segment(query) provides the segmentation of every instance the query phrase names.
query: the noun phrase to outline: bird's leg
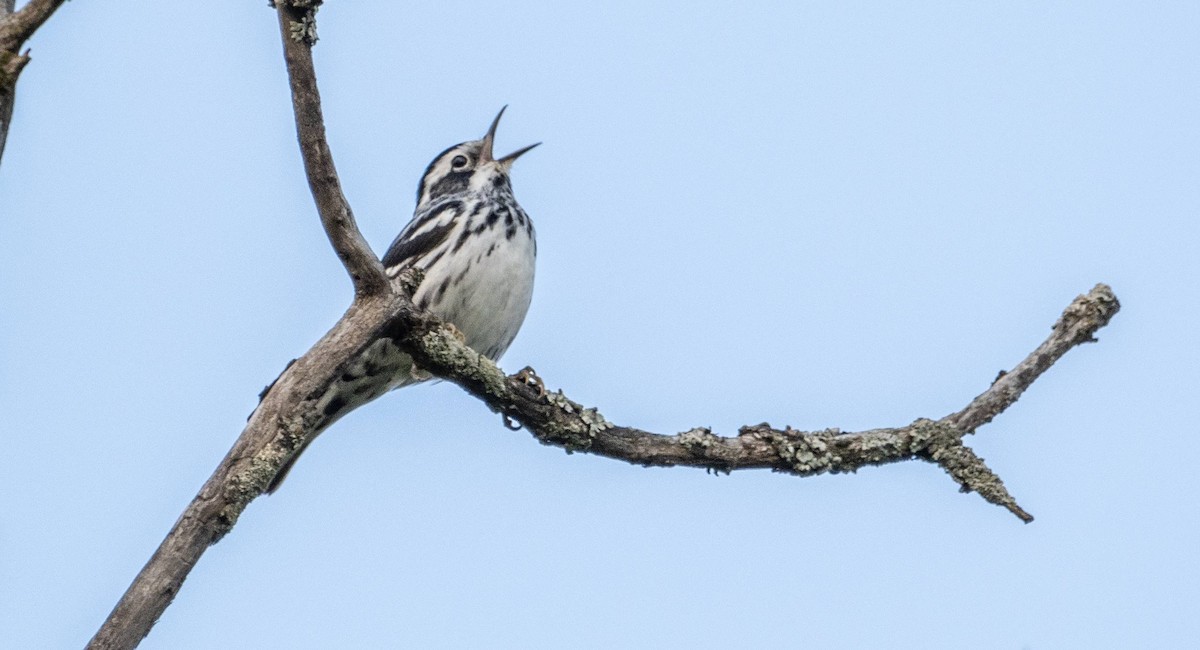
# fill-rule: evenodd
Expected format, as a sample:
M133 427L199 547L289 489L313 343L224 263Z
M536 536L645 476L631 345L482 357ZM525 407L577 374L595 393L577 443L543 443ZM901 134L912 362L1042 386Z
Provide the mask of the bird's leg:
M545 399L546 393L544 384L532 367L528 366L510 377L520 382L525 386L535 388L537 393L536 399L541 400ZM491 409L501 415L504 426L510 430L516 431L521 429L522 425L508 414L497 408Z

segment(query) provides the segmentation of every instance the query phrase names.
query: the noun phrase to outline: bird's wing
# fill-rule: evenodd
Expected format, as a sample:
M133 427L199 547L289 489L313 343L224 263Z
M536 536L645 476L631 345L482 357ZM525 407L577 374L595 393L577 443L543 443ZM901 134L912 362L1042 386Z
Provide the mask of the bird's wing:
M382 261L386 268L413 266L418 261L429 254L448 239L455 226L455 218L462 212L462 201L450 201L438 205L424 214L416 216L401 232L390 246Z

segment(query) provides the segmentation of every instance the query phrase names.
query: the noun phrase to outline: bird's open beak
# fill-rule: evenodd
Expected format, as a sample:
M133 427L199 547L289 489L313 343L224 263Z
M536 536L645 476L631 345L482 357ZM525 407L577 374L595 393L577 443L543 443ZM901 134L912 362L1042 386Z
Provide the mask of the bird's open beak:
M493 149L495 133L499 122L507 106L504 106L499 112L491 124L483 140L480 156L481 161L494 161L505 167L510 166L520 156L542 143L537 143L527 146L499 159L493 158Z

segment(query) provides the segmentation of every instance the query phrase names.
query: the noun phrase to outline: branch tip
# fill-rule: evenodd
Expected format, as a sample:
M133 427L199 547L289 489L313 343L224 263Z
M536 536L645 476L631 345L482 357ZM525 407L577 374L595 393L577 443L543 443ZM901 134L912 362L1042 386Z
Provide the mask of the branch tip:
M1053 327L1054 331L1073 332L1073 338L1080 342L1096 342L1095 332L1109 323L1114 315L1119 312L1121 306L1111 287L1103 283L1099 283L1086 294L1080 295L1067 307Z
M925 455L927 459L943 468L959 485L962 492L976 492L988 502L1005 508L1025 523L1033 522L1033 517L1018 505L1015 500L1009 493L1000 478L985 464L984 460L958 439L930 447Z
M1029 386L1073 347L1096 340L1095 333L1108 324L1120 309L1120 303L1109 285L1098 283L1086 294L1077 296L1054 323L1049 337L1014 368L997 376L990 387L978 396L964 409L945 418L952 425L967 434L986 424L1013 404Z

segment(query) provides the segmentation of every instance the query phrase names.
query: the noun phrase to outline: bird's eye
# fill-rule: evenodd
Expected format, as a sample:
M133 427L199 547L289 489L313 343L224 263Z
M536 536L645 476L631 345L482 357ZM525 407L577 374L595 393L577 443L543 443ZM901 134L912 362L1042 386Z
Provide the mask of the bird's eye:
M468 161L467 157L462 155L458 155L453 158L451 162L453 168L459 169L467 165Z

